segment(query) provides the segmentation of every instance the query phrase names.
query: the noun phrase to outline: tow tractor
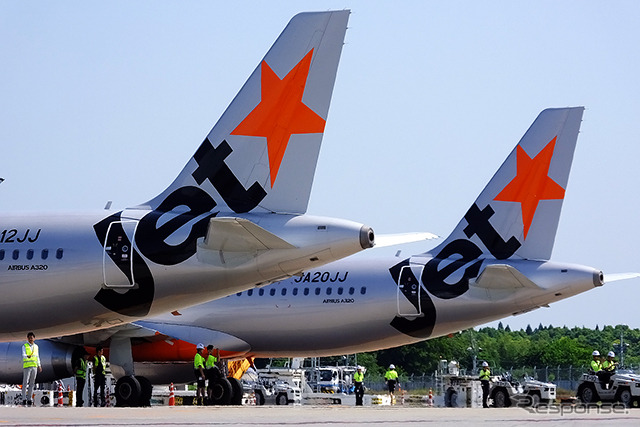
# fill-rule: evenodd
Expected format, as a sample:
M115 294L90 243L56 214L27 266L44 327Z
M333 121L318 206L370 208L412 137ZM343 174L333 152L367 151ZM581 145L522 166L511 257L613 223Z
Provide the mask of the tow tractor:
M577 396L580 401L585 404L593 404L599 401L604 402L619 402L628 407L634 406L634 403L640 406L640 376L626 371L619 371L612 374L608 381L604 382L593 372L583 374L577 390Z
M554 402L556 395L556 386L551 383L547 383L539 381L527 376L523 377L522 382L514 381L510 373L508 373L496 378L492 378L492 382L489 396L493 401L493 405L498 408L511 406L515 404L522 406L531 406L536 407L542 404L548 404Z

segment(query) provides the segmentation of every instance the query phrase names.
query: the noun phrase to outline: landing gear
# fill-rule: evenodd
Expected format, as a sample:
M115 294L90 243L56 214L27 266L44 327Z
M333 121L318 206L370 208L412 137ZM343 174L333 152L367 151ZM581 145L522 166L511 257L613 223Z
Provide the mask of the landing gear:
M150 403L152 391L152 384L146 377L138 376L124 376L117 381L115 389L116 406L121 407L135 407L150 406Z

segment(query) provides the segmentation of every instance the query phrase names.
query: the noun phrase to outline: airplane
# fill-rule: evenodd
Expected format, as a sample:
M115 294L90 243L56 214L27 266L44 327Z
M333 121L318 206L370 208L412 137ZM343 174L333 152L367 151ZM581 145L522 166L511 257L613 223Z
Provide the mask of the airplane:
M637 272L605 276L595 268L549 261L551 254L583 112L582 107L543 110L451 234L437 247L403 259L394 257L353 256L258 289L251 289L196 306L136 322L130 325L51 341L40 341L42 358L47 361L49 371L68 376L78 348L107 343L117 348L123 340L132 342L129 359L111 358L112 369L121 369L119 383L134 371L136 377L157 384L192 381L191 363L197 342L216 345L223 358L327 356L371 351L419 342L539 308L614 281L640 276ZM11 382L10 370L19 364L18 342L0 348L0 381Z
M374 246L374 231L364 224L340 219L305 215L307 207L350 11L302 13L294 16L175 180L157 196L137 206L88 212L51 213L47 212L2 214L0 223L0 341L8 342L23 339L30 330L39 338L66 336L130 323L141 318L158 315L289 277Z

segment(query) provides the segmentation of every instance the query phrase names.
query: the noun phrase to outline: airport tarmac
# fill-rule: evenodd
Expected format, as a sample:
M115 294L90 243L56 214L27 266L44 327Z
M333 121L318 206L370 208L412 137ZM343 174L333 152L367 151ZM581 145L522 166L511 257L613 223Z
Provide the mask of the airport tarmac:
M31 426L177 426L209 425L232 426L268 426L393 425L407 426L430 425L472 426L482 425L519 426L531 424L573 426L640 425L640 409L608 408L553 407L534 411L520 408L492 409L471 409L389 406L383 407L303 406L184 407L116 408L75 408L63 407L31 408L0 406L0 426L10 425Z

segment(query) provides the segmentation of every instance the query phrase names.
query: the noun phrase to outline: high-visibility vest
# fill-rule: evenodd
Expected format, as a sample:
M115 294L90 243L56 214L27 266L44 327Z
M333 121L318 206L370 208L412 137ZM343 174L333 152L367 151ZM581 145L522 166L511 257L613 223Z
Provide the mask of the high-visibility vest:
M86 379L86 377L87 361L83 358L82 357L79 361L79 365L78 369L76 369L75 375L76 377Z
M106 359L104 355L100 356L99 360L97 354L94 358L94 374L102 375L106 375ZM99 363L100 364L102 365L102 369L101 371L97 371Z
M214 367L216 362L217 362L217 358L215 356L211 355L209 355L206 359L205 367L206 369L210 369Z
M24 345L26 356L23 360L23 368L38 367L38 346L34 343L32 347L27 341Z
M355 382L363 382L364 376L364 374L360 372L355 372L353 376L354 383Z
M385 379L388 380L396 380L398 377L398 375L396 371L394 370L390 370L385 373Z
M204 368L205 359L204 358L200 353L196 353L195 357L194 358L194 370L198 370L200 368Z
M490 380L490 369L488 368L486 369L481 369L479 377L480 380Z
M596 360L592 360L590 365L592 370L595 372L597 372L601 370L602 368L600 361Z
M615 361L611 361L605 360L602 364L602 370L609 372L615 370L615 365L616 365Z

